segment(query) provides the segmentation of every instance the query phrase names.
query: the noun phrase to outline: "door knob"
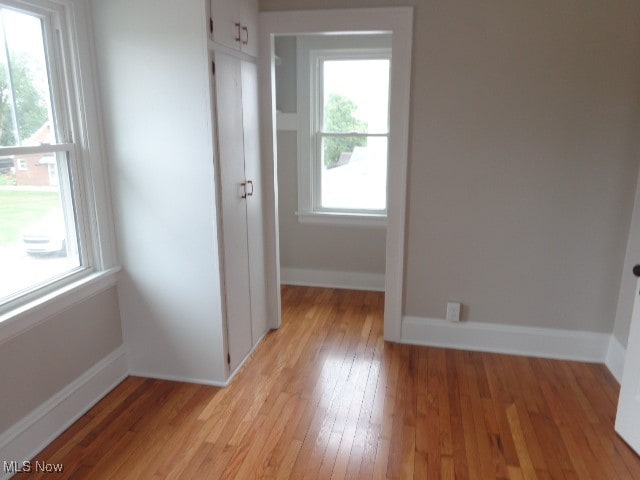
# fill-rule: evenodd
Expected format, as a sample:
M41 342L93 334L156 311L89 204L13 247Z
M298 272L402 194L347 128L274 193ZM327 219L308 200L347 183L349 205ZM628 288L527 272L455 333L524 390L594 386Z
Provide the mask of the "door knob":
M640 265L635 265L633 268L633 273L636 277L640 277Z

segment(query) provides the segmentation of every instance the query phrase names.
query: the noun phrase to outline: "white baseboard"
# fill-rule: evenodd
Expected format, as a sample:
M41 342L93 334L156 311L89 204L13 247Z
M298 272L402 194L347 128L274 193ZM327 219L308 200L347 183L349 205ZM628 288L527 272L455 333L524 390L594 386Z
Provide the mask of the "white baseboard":
M198 384L216 387L226 387L229 382L214 381L214 380L191 377L187 377L176 375L166 375L161 373L136 370L131 370L129 374L132 376L139 377L161 380L172 381L177 382Z
M618 382L621 383L626 353L626 349L621 344L617 338L612 334L609 341L605 362L605 364L609 370Z
M281 283L287 285L294 285L357 290L380 291L385 291L385 274L317 270L290 268L281 268L280 273Z
M610 334L594 332L528 327L470 322L453 323L438 319L405 316L403 319L401 343L449 348L538 357L604 363L609 345Z
M205 385L222 388L229 386L234 378L262 342L266 336L271 330L267 330L249 352L238 365L226 381L217 381L206 379L202 379L198 378L159 374L155 372L135 371L130 371L130 375L140 377L179 382L200 384Z
M123 347L119 347L79 377L3 433L0 437L0 460L9 462L16 461L20 464L31 459L43 449L129 375L125 351ZM0 479L10 478L12 474L0 471Z

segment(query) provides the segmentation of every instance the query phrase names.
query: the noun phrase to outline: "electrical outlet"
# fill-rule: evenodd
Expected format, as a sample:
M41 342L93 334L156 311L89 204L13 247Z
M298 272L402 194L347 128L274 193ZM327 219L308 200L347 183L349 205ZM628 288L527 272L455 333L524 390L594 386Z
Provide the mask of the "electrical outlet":
M447 321L454 322L460 322L461 302L447 302L447 310L446 317Z

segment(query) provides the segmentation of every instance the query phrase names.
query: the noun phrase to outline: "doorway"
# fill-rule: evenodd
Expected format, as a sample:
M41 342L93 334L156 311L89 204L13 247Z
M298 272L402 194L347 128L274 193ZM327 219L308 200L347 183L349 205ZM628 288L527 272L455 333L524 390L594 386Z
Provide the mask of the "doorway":
M346 35L316 35L276 36L274 40L276 125L279 213L279 232L281 279L283 284L379 291L384 291L386 224L386 207L389 118L389 76L391 60L391 36L387 34Z
M386 228L381 235L384 239L384 276L385 310L384 335L388 341L401 341L406 193L407 157L410 93L412 24L413 11L410 7L348 10L334 10L261 13L260 18L261 43L264 47L261 56L263 122L262 127L265 195L267 267L266 265L270 326L277 329L280 325L281 311L279 287L282 273L280 269L280 249L278 205L278 154L277 129L279 124L277 116L276 93L276 37L320 36L329 37L347 32L351 36L376 35L380 38L387 37L390 41L390 75L388 121L388 151L386 201ZM322 186L315 185L316 189L311 188L310 202L320 200L322 206ZM309 148L324 149L321 144ZM350 132L339 132L349 137ZM338 163L343 152L339 151Z

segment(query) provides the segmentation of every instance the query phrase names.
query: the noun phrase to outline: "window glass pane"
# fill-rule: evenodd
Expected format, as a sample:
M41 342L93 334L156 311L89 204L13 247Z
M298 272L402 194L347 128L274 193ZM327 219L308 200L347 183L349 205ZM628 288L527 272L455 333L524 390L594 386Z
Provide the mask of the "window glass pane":
M0 146L37 145L54 142L54 135L51 125L51 105L49 84L46 65L41 19L35 16L5 8L0 8Z
M25 168L0 169L0 263L2 270L0 277L0 301L23 291L61 276L81 266L75 224L75 216L71 200L67 153L15 156L14 163Z
M370 60L351 59L347 60L329 60L323 61L323 132L360 133L388 133L388 125L389 67L391 62L387 59L378 59Z
M322 138L321 192L321 207L331 209L360 210L386 210L387 146L387 137L341 136L333 136L327 135Z

